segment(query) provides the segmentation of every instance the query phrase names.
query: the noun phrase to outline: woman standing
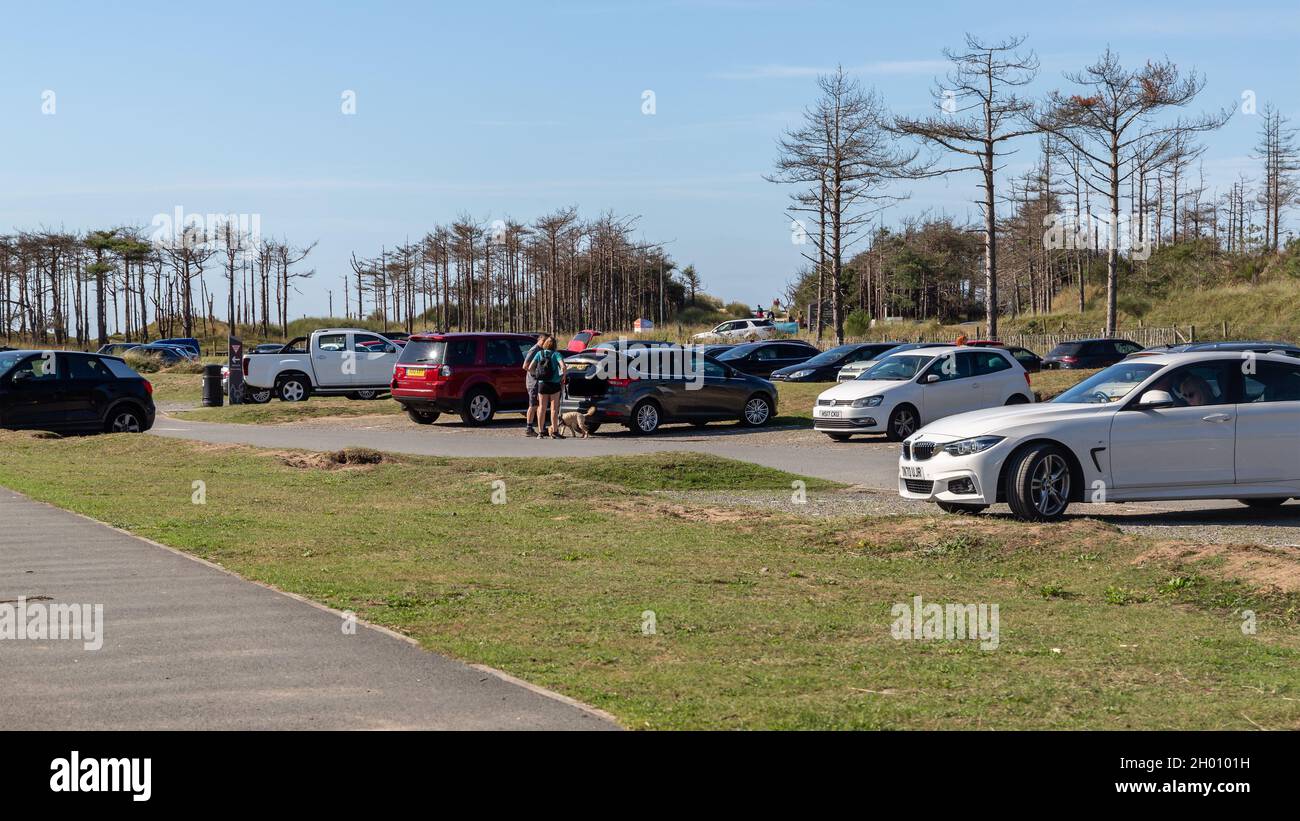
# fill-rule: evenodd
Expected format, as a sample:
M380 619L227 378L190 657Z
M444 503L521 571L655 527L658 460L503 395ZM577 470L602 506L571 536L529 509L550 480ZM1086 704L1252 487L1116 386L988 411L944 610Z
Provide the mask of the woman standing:
M562 438L559 427L560 392L562 383L562 376L559 356L556 352L556 343L554 337L548 336L542 344L541 350L534 356L532 372L537 379L539 404L537 421L539 438ZM549 415L550 422L549 436L545 425Z

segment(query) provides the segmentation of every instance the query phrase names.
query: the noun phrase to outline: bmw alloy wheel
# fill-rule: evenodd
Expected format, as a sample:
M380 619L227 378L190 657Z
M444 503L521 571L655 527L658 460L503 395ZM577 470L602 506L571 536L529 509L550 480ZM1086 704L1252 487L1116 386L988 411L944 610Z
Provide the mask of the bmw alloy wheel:
M1030 487L1031 499L1036 510L1045 517L1057 516L1068 504L1070 492L1070 474L1068 465L1062 457L1055 453L1048 453L1034 467Z

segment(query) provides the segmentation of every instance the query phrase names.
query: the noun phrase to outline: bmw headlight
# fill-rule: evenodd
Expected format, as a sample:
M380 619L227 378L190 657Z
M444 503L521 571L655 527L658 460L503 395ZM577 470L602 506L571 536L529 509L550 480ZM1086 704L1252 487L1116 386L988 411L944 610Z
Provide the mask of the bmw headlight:
M883 396L876 395L868 397L860 398L853 401L852 407L856 408L875 407L880 406L883 400Z
M799 379L807 377L813 374L813 370L805 369L804 370L800 370L793 373L789 374L788 379Z
M988 449L1003 441L1004 437L988 435L964 439L946 444L942 447L946 453L953 456L960 456L976 454Z

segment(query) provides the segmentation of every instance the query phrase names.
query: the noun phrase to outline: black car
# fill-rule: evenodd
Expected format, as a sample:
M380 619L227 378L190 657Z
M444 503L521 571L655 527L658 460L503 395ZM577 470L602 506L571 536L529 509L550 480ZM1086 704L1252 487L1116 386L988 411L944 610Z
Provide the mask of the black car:
M1140 351L1129 356L1133 358L1160 353L1174 353L1220 351L1235 351L1259 353L1276 353L1300 359L1300 346L1290 343L1275 341L1218 341L1216 342L1197 342L1158 346Z
M1142 350L1142 346L1127 340L1111 338L1099 338L1063 342L1054 347L1042 361L1041 366L1043 370L1062 369L1093 369L1107 367L1124 359L1131 354Z
M777 388L769 381L740 372L714 359L700 355L691 348L673 348L634 352L631 356L612 351L594 349L574 354L566 360L560 411L595 412L588 419L588 430L595 431L602 423L621 424L638 434L650 434L665 422L689 422L700 427L712 421L739 420L742 425L757 427L767 424L776 414Z
M176 346L151 343L149 344L135 345L123 354L123 356L136 357L151 357L159 360L162 366L169 367L184 362L190 361L191 357Z
M740 345L717 356L717 360L743 373L766 378L772 375L774 371L803 363L820 353L819 349L808 343L798 340L752 342Z
M826 350L800 363L783 367L772 371L770 378L774 381L809 382L835 382L840 369L851 363L871 361L899 344L895 342L882 342L880 343L856 343L843 345Z
M11 429L31 429L61 432L140 432L148 430L156 420L152 385L117 357L75 352L33 351L0 352L0 427Z
M992 347L1001 348L1011 354L1022 367L1029 373L1039 372L1042 368L1043 359L1032 351L1026 348L993 341L978 341L965 343L973 347Z

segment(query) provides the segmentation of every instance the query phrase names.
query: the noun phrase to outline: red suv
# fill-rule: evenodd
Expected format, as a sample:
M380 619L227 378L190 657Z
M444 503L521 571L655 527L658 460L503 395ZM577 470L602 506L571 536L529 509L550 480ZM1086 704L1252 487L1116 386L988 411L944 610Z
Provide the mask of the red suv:
M465 424L478 426L489 423L498 411L525 411L527 403L523 357L536 341L536 336L510 333L425 333L411 336L398 359L391 385L391 396L403 405L409 417L418 424L431 424L443 413L458 413Z

